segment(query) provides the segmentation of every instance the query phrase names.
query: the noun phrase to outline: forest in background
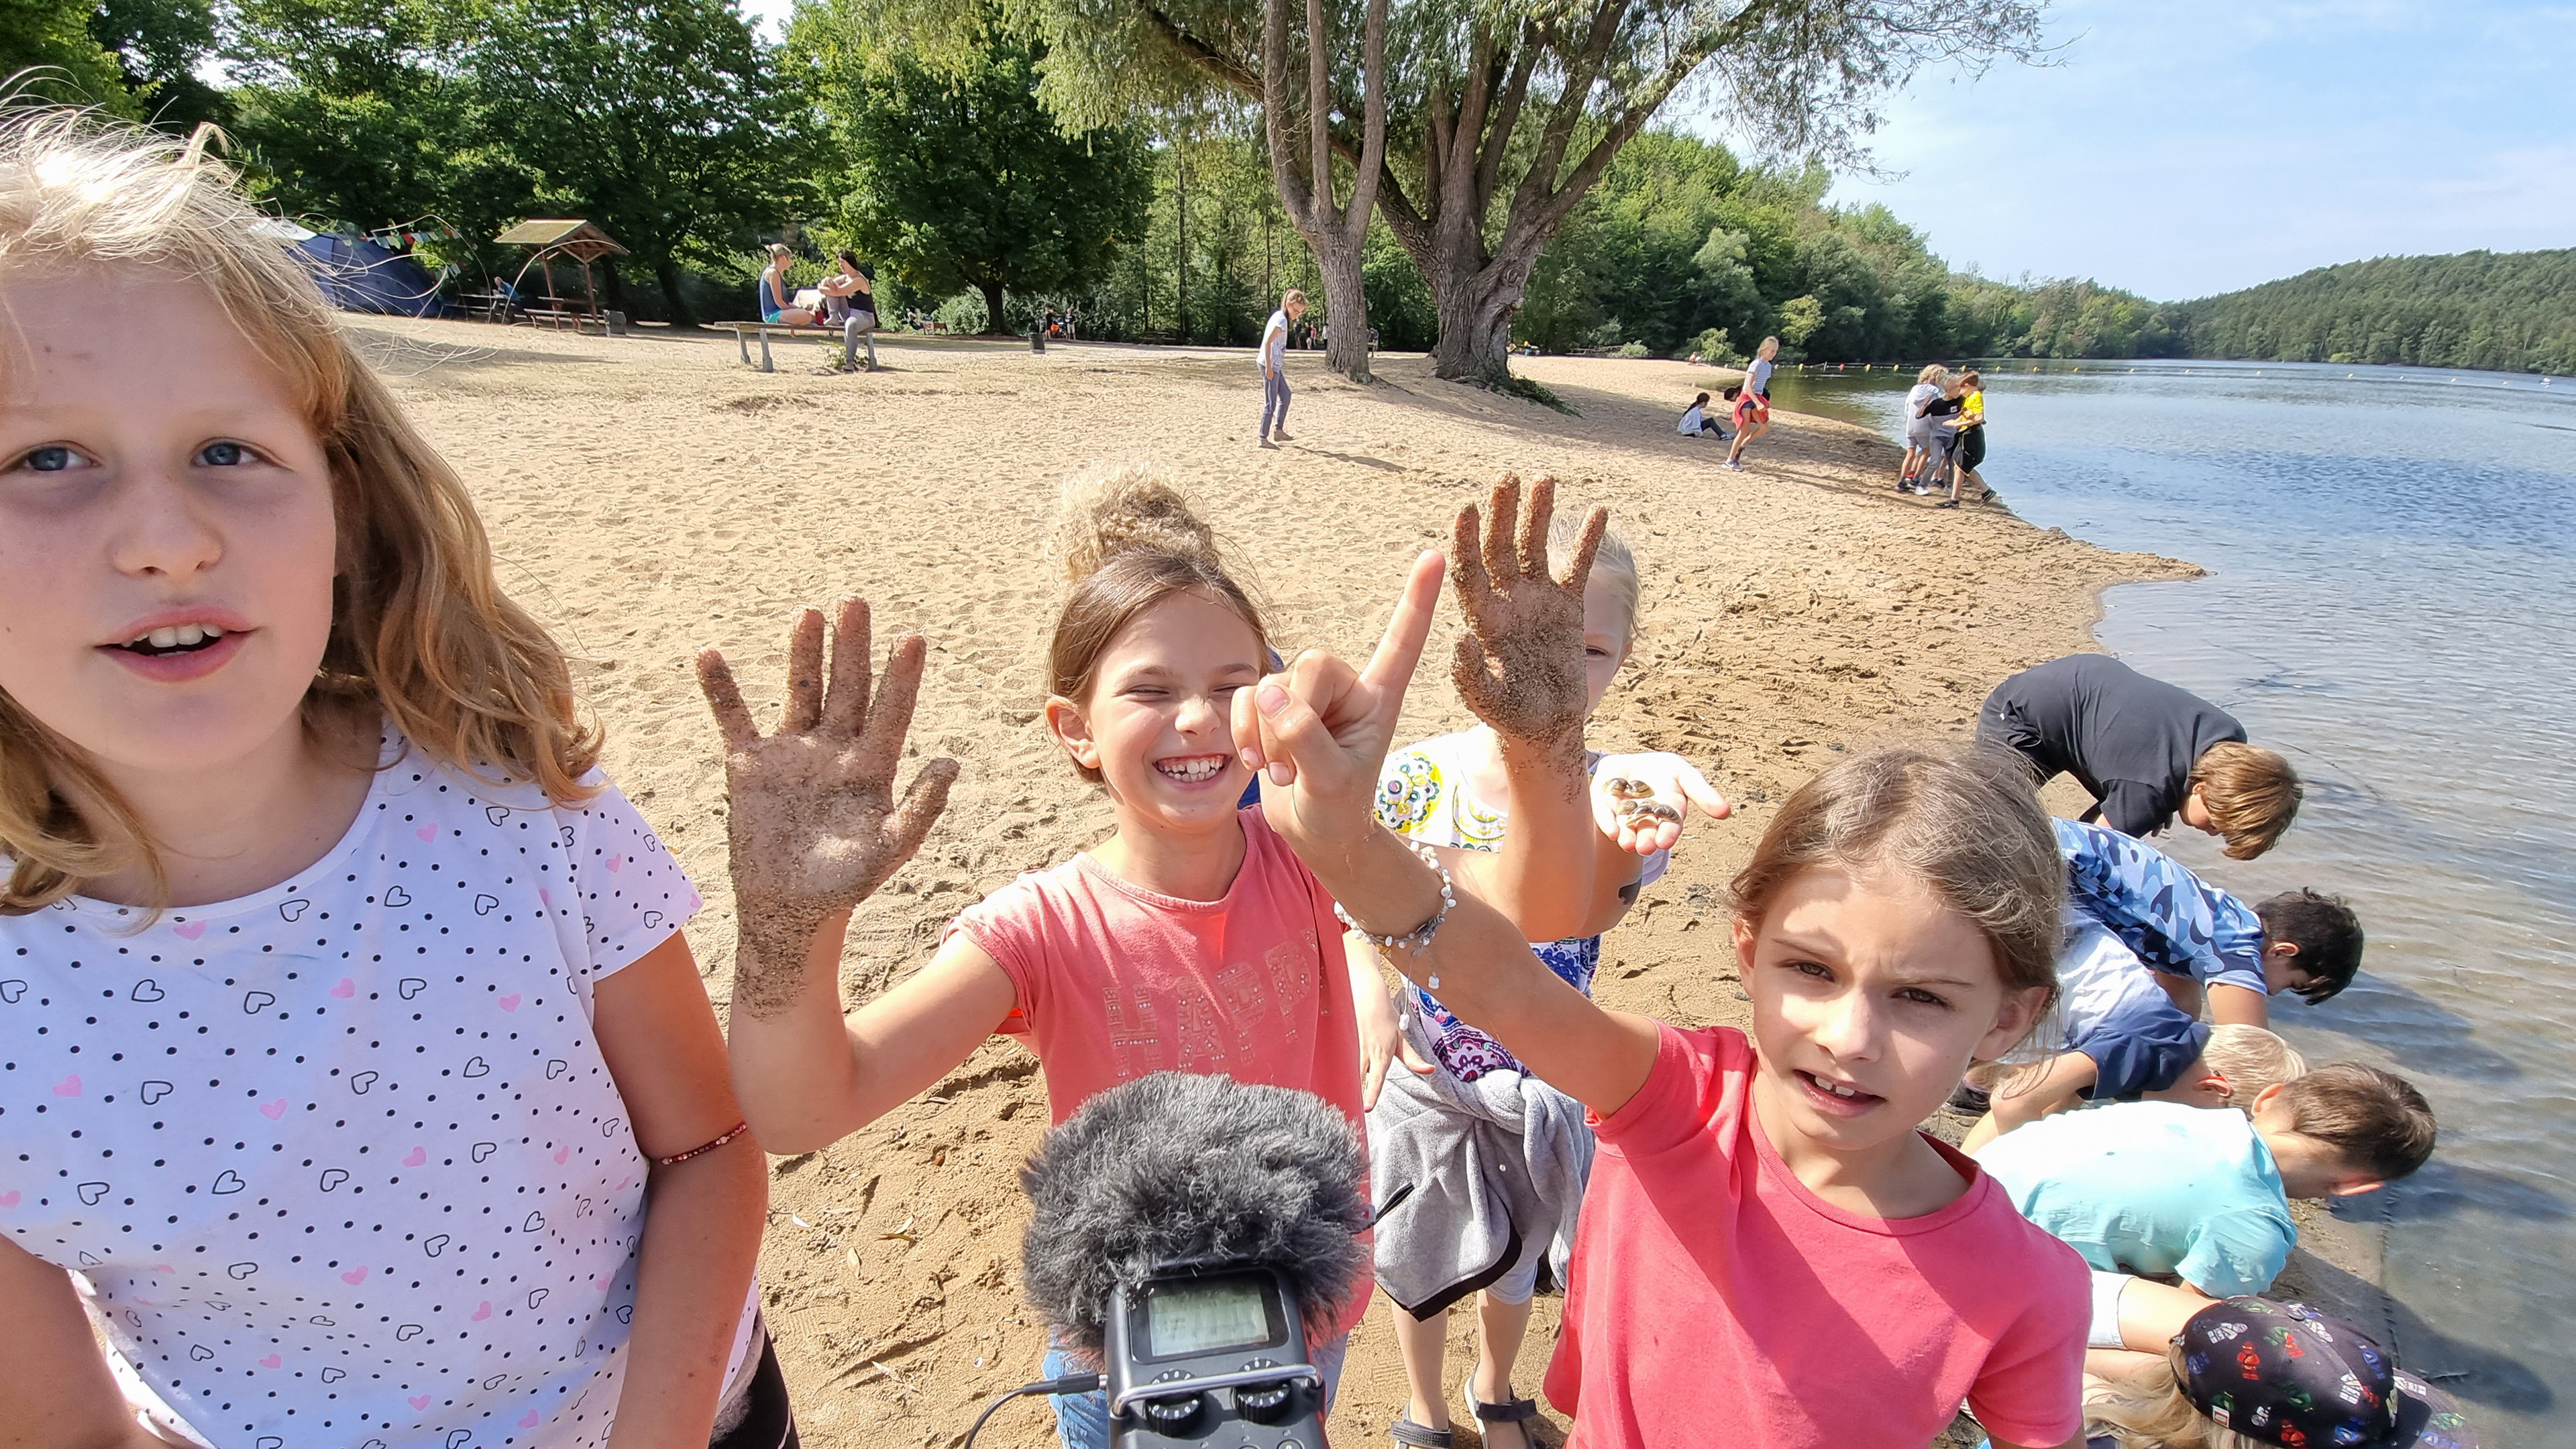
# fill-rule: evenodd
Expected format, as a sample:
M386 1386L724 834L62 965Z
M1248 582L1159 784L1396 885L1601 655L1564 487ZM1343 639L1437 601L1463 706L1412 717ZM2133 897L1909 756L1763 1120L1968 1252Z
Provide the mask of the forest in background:
M587 215L635 250L607 270L611 304L645 319L745 316L763 244L783 238L799 251L798 281L820 275L830 249L852 245L877 267L891 316L916 310L963 331L986 327L995 298L1014 332L1048 308L1074 313L1088 337L1249 345L1285 287L1321 292L1316 259L1283 210L1254 107L1217 105L1140 111L1117 123L1070 133L1042 103L1043 45L993 36L967 69L931 73L853 51L829 3L802 7L785 45L762 43L729 0L173 0L23 0L0 14L0 68L48 63L62 88L176 131L215 120L264 199L319 230L403 233L468 291L521 261L487 239L525 215ZM1988 278L1954 270L1887 208L1829 205L1827 168L1747 165L1722 145L1662 125L1632 140L1553 230L1511 324L1516 346L1731 362L1774 333L1790 360L1881 363L1996 356L2236 358L2576 372L2576 250L2382 259L2333 266L2221 296L2163 304L2088 279ZM1380 220L1364 247L1368 318L1388 350L1429 349L1440 323L1421 270Z

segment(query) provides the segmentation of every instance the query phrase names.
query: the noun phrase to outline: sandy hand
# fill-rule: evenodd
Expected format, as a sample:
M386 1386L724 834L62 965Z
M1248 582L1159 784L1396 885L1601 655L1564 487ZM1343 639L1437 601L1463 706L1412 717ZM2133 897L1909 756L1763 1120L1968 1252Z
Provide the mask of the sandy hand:
M1486 517L1472 504L1461 510L1455 524L1456 591L1471 631L1459 639L1452 678L1463 700L1478 717L1508 740L1572 748L1579 746L1588 703L1583 651L1584 595L1592 562L1607 524L1607 511L1593 508L1562 578L1550 576L1547 547L1555 481L1545 478L1530 487L1526 514L1521 513L1521 483L1509 474L1494 488Z
M950 758L925 763L898 805L893 788L924 667L925 645L920 635L904 636L889 651L882 680L870 697L870 617L864 601L852 599L839 604L828 678L823 668L824 618L811 608L798 615L790 634L788 697L780 727L765 736L754 722L725 659L712 648L698 656L699 680L725 739L730 861L741 940L735 990L735 1009L771 1016L792 1004L802 988L805 950L820 926L864 900L914 854L942 810L959 768Z

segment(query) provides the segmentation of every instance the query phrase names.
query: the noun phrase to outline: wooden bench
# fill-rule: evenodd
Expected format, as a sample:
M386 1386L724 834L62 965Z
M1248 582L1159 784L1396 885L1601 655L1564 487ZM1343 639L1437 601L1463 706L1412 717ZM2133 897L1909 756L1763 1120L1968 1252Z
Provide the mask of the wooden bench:
M758 366L762 372L775 372L769 340L773 333L790 340L801 337L813 337L837 340L842 336L842 328L810 325L791 326L783 323L755 322L717 322L706 324L710 329L731 331L736 337L742 362L747 366L752 365L748 339L756 334L761 344Z

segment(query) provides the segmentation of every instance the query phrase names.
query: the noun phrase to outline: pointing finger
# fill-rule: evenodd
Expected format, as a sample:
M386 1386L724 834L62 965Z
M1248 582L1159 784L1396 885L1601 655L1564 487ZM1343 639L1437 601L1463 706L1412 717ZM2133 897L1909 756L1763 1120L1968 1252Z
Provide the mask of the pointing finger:
M1376 651L1359 677L1363 683L1400 701L1419 662L1437 605L1439 589L1446 562L1437 550L1426 550L1417 557Z
M708 647L697 656L696 671L700 687L710 706L729 753L740 752L758 743L761 736L727 663L719 651Z

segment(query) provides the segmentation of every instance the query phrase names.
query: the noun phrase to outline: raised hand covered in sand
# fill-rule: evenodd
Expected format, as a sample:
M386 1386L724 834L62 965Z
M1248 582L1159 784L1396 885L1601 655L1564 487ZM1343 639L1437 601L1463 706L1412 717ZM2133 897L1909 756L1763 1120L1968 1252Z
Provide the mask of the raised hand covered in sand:
M893 789L921 680L926 646L919 634L896 640L872 698L869 673L870 623L867 603L852 598L838 605L828 675L824 666L825 621L819 610L803 610L790 630L788 695L779 729L766 736L758 729L722 654L710 648L697 657L698 677L725 741L730 862L741 941L736 966L734 1009L757 1016L778 1015L794 1003L806 980L805 955L818 930L865 899L915 853L945 804L959 765L946 757L925 763L898 805Z
M1590 797L1596 826L1623 849L1642 856L1673 848L1682 834L1689 810L1695 808L1709 819L1723 819L1731 814L1731 805L1686 758L1670 753L1605 754L1596 762L1591 781Z
M1483 516L1473 504L1461 510L1455 524L1456 592L1470 629L1458 642L1452 678L1464 703L1508 743L1579 752L1589 703L1584 666L1585 587L1609 517L1602 507L1591 510L1562 576L1551 576L1547 552L1555 480L1544 478L1529 487L1525 512L1518 476L1508 475L1496 486Z

